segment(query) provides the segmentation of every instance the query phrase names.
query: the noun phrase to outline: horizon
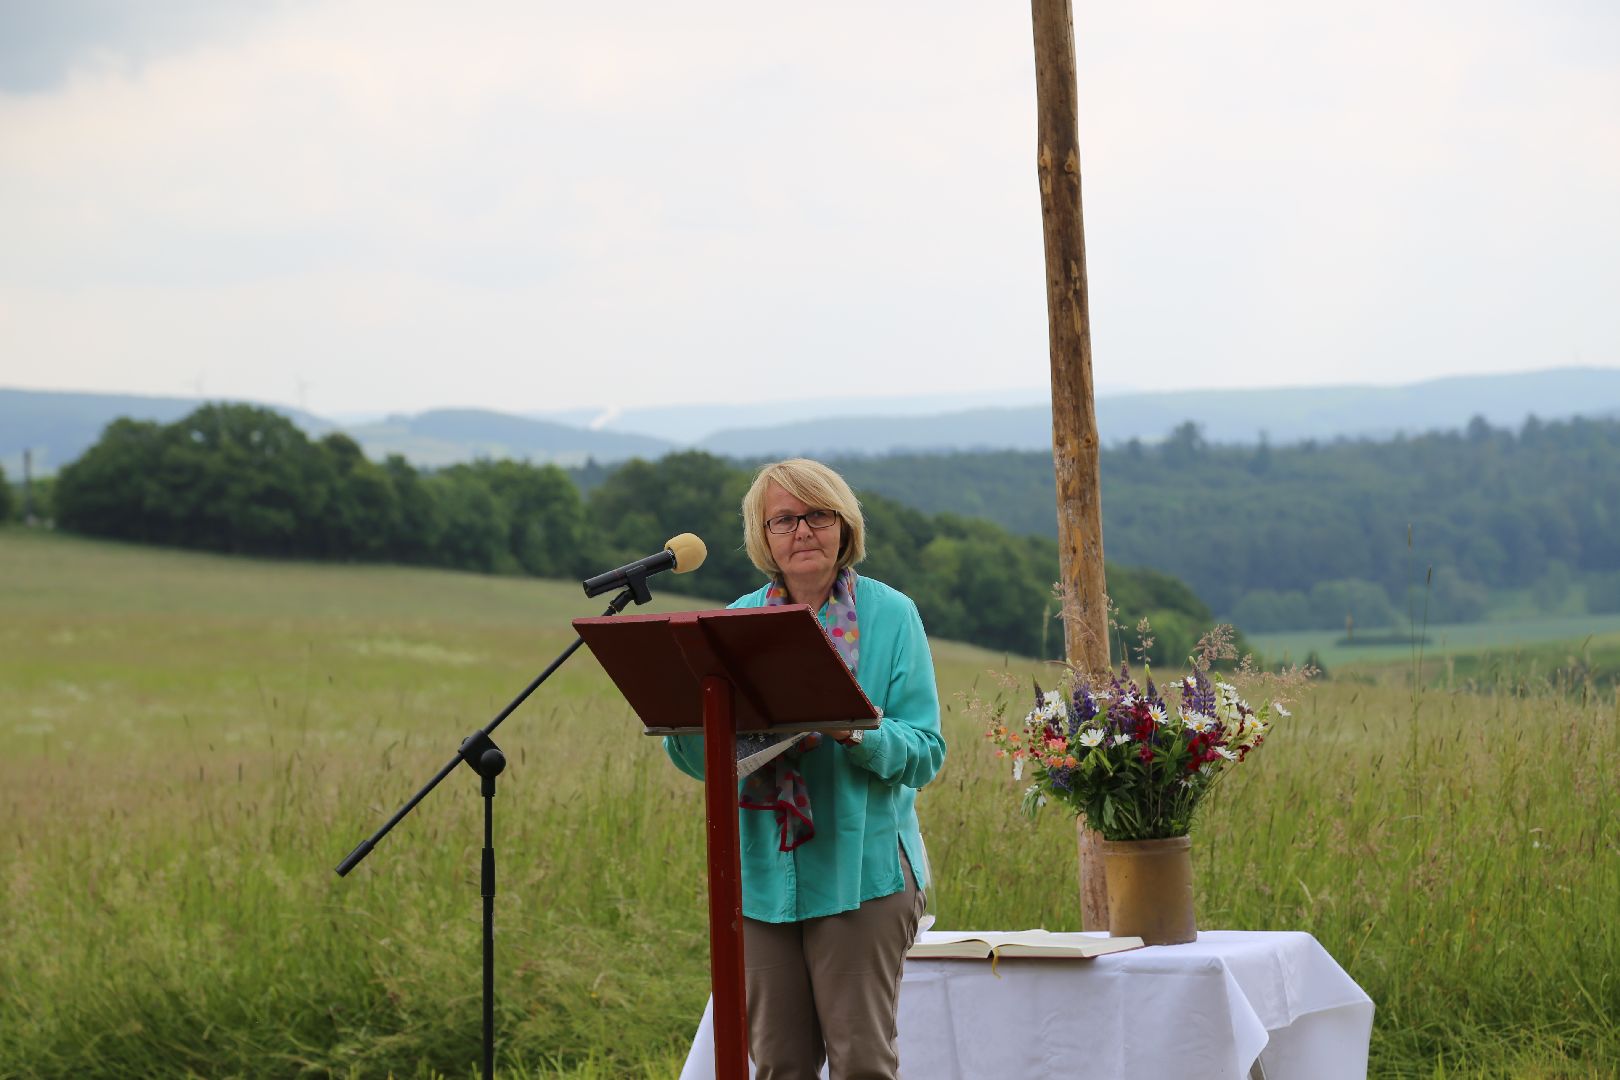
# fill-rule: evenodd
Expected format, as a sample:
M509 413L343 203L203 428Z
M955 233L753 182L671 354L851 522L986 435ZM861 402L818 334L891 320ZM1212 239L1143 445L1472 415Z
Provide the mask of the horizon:
M486 458L577 466L591 460L603 464L694 449L733 460L801 455L821 457L1049 451L1047 394L1029 389L995 394L816 399L746 405L710 403L623 410L572 410L540 415L474 406L441 406L415 413L324 414L248 399L166 397L0 387L0 467L11 476L22 471L24 447L34 452L35 473L45 476L78 457L116 416L168 425L208 403L243 404L282 412L312 440L334 430L348 434L375 461L396 453L426 469ZM1575 420L1620 421L1620 369L1589 367L1440 378L1382 387L1366 384L1103 393L1096 400L1098 434L1105 449L1158 445L1192 422L1204 443L1229 447L1394 440L1462 432L1478 418L1497 431L1520 432L1532 417L1549 424Z
M416 410L359 410L351 412L323 412L288 401L221 395L164 394L122 389L77 389L58 386L0 385L0 391L70 395L98 395L180 401L242 403L304 412L317 419L350 423L370 423L394 417L412 417L431 412L458 411L482 411L594 430L602 417L617 418L626 414L665 410L766 406L779 407L838 401L827 397L773 398L741 400L712 397L699 400L660 402L648 405L619 407L602 404L588 404L552 410L517 410L505 405L459 402L432 404ZM1100 387L1094 392L1097 399L1143 396L1160 397L1237 392L1267 392L1410 389L1435 383L1482 378L1508 378L1570 372L1620 372L1620 365L1584 364L1557 365L1506 371L1457 372L1415 379L1384 381L1345 381L1249 385L1193 386L1168 389L1125 386ZM990 387L978 394L1012 398L1027 396L1031 399L1018 405L996 402L941 408L940 413L999 408L1017 408L1049 403L1050 387ZM960 399L968 394L921 393L868 395L857 398L863 408L888 403L919 403L934 399ZM557 419L564 414L597 413L597 420L590 423ZM914 410L915 416L933 415Z

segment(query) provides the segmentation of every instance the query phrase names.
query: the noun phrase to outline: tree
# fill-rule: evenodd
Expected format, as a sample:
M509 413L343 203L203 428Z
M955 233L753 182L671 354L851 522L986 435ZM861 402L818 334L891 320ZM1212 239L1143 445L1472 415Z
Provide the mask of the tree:
M1261 432L1258 446L1248 464L1248 470L1253 476L1264 477L1270 473L1272 466L1272 456L1270 444L1265 432Z
M13 514L13 495L11 486L5 476L4 469L0 466L0 524L10 520Z
M330 557L367 560L387 558L403 524L400 503L389 472L367 459L354 439L340 433L332 433L323 437L318 445L325 459L328 489L327 510L321 521L323 553Z
M584 576L590 569L584 558L585 509L578 490L562 470L553 465L538 466L507 460L498 462L482 461L463 468L480 479L503 504L508 524L508 548L519 566L529 574L545 577Z
M386 557L407 563L430 564L435 562L446 526L445 509L435 496L435 489L426 484L416 469L401 455L389 454L381 466L394 492L399 510L396 529L388 544Z
M1586 582L1586 602L1587 610L1593 614L1609 614L1620 613L1620 571L1592 575Z
M451 469L431 476L426 483L442 515L444 525L431 560L438 565L489 572L516 569L508 545L508 523L502 506L482 480L466 469Z
M1260 589L1245 594L1232 609L1232 621L1242 629L1255 633L1302 629L1313 626L1310 605L1305 593L1297 590L1280 590Z
M1193 421L1187 420L1176 426L1161 445L1159 452L1162 459L1174 468L1185 468L1193 465L1199 461L1207 447L1200 425Z
M1574 576L1569 566L1561 560L1553 559L1548 562L1544 573L1532 584L1531 592L1538 609L1545 612L1555 612L1563 606L1574 586Z
M241 404L204 405L166 430L159 474L177 511L172 520L183 536L177 542L234 553L287 555L320 553L324 544L322 521L332 509L335 481L333 465L294 423L272 410Z
M1454 566L1437 566L1428 577L1426 607L1422 596L1417 596L1408 607L1414 618L1425 612L1428 623L1462 623L1480 621L1488 608L1489 595L1484 587L1464 579Z
M92 535L152 542L178 543L172 521L173 509L160 476L164 432L158 424L121 418L108 425L95 445L59 472L53 493L53 511L58 524L67 529Z
M962 542L946 537L935 537L924 546L919 557L920 581L909 593L923 615L929 633L940 637L958 640L970 640L966 605L956 586L962 577L966 563Z
M664 589L726 599L755 589L761 582L761 573L752 566L743 547L740 502L751 480L748 474L709 454L693 451L668 455L654 464L636 459L619 469L592 493L588 509L592 544L603 569L658 551L674 533L693 532L704 540L709 554L697 574L666 578Z
M1048 617L1050 586L1031 572L1016 547L999 538L960 528L954 521L924 546L912 572L896 584L915 599L931 633L979 643L1031 656L1040 650L1044 622Z
M1344 628L1351 619L1355 627L1390 627L1399 623L1399 618L1382 587L1375 583L1357 579L1345 579L1319 583L1311 589L1308 598L1313 626L1324 629Z

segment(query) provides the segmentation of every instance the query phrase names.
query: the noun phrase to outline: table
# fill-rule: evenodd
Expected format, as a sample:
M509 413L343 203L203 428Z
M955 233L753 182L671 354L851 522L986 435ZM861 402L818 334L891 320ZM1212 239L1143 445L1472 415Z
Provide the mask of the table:
M1309 933L1203 931L1195 943L1147 948L1085 960L1002 959L993 972L989 961L907 960L902 982L898 1020L902 1075L919 1080L1035 1080L1040 1077L1227 1080L1365 1080L1374 1007L1371 1000ZM706 1008L681 1080L714 1076L711 1012Z

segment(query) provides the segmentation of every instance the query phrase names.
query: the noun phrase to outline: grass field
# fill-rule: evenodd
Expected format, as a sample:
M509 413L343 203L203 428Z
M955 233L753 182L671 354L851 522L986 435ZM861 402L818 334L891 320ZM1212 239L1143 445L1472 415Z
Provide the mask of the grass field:
M1430 625L1422 635L1421 649L1425 663L1443 664L1447 657L1492 655L1504 658L1523 656L1579 657L1583 647L1620 652L1620 614L1602 615L1584 614L1528 617L1475 623ZM1365 633L1381 642L1373 645L1343 645L1343 630L1309 631L1248 635L1251 646L1271 660L1299 662L1314 651L1332 674L1344 667L1381 667L1411 665L1418 651L1412 640L1420 635L1415 629L1402 628L1396 631L1378 630Z
M479 1035L479 799L471 774L450 780L348 880L331 869L570 639L566 619L600 610L571 585L413 570L238 561L0 529L0 1077L472 1076ZM1194 834L1202 926L1311 931L1377 1002L1372 1076L1611 1077L1620 1058L1620 830L1620 705L1611 694L1410 691L1394 685L1325 683L1297 701L1294 721L1234 775ZM497 806L500 1033L505 1076L674 1076L707 992L700 787L670 768L587 655L579 656L499 731L511 761ZM930 904L941 926L1078 926L1071 822L1054 814L1030 826L1016 812L1016 791L983 748L957 694L992 693L1001 656L936 642L951 757L919 803L938 879Z

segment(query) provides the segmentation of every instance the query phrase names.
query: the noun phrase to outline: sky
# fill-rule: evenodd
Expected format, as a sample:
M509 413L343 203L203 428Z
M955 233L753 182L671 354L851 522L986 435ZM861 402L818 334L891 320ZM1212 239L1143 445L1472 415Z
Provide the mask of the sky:
M254 399L335 415L471 406L523 411L1044 389L1049 372L1029 6L1002 0L594 5L543 0L462 4L364 0L0 0L0 386ZM1319 3L1077 0L1075 12L1094 376L1100 390L1410 382L1445 375L1620 363L1620 5L1582 0Z

